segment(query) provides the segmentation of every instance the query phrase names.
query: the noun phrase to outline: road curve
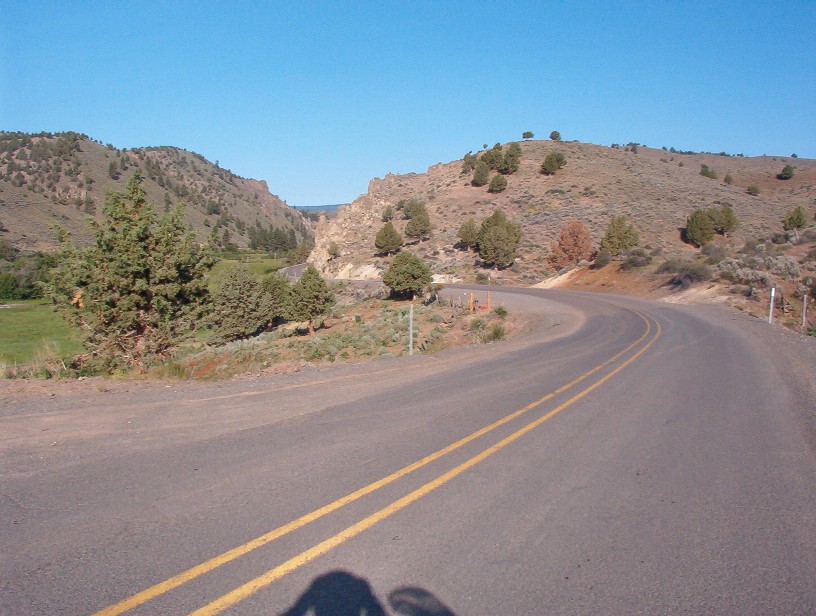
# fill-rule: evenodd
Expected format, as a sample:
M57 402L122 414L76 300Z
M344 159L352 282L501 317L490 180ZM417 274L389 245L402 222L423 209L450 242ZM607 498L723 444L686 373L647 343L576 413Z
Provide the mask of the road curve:
M493 302L546 315L540 327L525 339L359 366L323 367L291 375L112 394L101 392L21 402L0 396L0 546L0 614L229 614L382 613L425 614L816 614L816 401L814 344L755 319L720 308L675 306L612 296L525 289L493 290Z

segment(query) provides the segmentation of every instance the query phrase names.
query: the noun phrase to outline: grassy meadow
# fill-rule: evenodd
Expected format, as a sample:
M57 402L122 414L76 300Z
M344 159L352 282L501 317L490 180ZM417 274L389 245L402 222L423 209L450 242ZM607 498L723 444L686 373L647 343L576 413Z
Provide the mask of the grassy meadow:
M0 362L9 365L24 365L49 359L61 359L70 357L80 352L82 348L77 335L65 321L52 309L51 305L41 300L15 300L0 309Z

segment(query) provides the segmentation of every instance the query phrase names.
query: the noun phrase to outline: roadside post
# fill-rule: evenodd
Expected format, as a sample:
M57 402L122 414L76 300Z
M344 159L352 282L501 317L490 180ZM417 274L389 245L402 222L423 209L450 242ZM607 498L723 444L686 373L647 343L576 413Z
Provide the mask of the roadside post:
M774 310L775 298L776 288L772 287L771 291L770 300L769 316L768 320L769 324L773 323Z
M808 296L805 294L803 297L802 320L802 329L805 330L807 329L807 316Z
M414 305L412 301L409 308L409 356L413 356L413 311Z

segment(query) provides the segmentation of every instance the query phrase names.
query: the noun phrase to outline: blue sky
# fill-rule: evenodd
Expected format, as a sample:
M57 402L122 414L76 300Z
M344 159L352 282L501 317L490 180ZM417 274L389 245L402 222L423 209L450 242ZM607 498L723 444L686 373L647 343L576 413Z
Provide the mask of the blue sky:
M604 144L633 142L689 150L816 157L816 2L243 2L23 2L4 0L0 7L0 130L77 131L119 147L173 145L196 151L240 175L267 180L270 190L296 206L349 202L366 191L369 179L391 172L422 172L432 164L453 160L486 144L516 140L528 129L543 139L554 129L565 139Z

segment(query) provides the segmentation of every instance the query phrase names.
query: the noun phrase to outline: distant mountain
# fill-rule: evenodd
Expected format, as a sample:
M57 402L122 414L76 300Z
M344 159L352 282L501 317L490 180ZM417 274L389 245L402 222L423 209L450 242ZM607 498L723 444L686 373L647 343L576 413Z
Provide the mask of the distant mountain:
M389 204L393 210L395 227L404 234L405 221L398 207L400 202L414 198L425 201L434 228L431 238L408 247L428 262L435 274L473 278L475 254L456 248L458 227L470 216L480 221L499 208L522 226L523 238L516 264L499 276L523 283L534 283L551 273L547 261L550 243L557 239L561 225L576 218L587 225L597 246L612 216L624 214L639 229L642 243L665 253L693 250L681 241L680 231L693 209L731 203L741 224L733 238L735 242L765 237L782 231L782 218L794 205L806 206L811 221L816 200L816 161L788 156L749 157L655 149L635 144L608 147L584 143L548 141L522 141L519 170L506 176L507 188L502 192L490 193L487 186L472 186L473 170L463 173L463 160L433 165L424 173L393 174L371 180L367 193L339 211L335 218L317 226L315 247L310 258L329 275L343 277L371 277L380 274L389 259L374 256L374 236L383 224L382 213ZM541 174L542 161L554 150L563 153L567 163L552 175ZM784 180L777 177L786 164L796 167L793 178ZM329 257L329 245L335 244L340 256ZM747 193L750 186L760 189L757 197Z
M313 237L313 223L270 191L265 181L243 178L193 152L170 146L118 149L77 133L38 133L1 132L0 137L0 229L5 229L0 236L16 248L23 250L49 250L57 246L52 227L55 222L70 231L79 242L91 241L87 216L100 217L107 191L121 191L133 173L141 173L148 200L156 205L159 212L169 209L182 200L185 204L187 220L202 240L212 237L221 245L249 246L252 239L273 237L277 243L290 247Z

